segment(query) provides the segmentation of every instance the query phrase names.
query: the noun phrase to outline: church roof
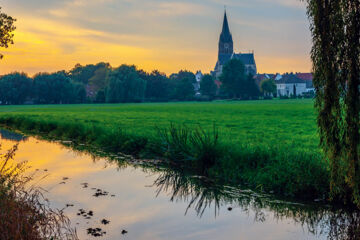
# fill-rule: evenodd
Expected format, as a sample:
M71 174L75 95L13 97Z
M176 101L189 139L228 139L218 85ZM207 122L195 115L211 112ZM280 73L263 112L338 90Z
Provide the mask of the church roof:
M234 53L232 56L232 58L234 58L238 59L242 61L244 65L255 65L255 60L254 55L253 53L241 54L242 53L236 54Z
M227 17L226 11L225 10L224 17L224 18L222 30L220 37L220 41L225 42L232 42L232 35L231 35L228 22Z
M218 61L220 65L224 65L232 58L232 54L219 54L218 59Z

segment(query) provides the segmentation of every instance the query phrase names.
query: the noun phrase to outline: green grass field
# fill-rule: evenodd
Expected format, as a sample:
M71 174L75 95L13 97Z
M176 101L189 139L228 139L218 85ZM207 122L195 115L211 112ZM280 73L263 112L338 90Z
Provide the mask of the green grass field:
M315 112L312 100L275 100L271 101L226 102L206 103L186 103L132 104L97 105L60 105L16 106L0 106L0 118L21 116L37 121L42 120L51 121L74 122L97 126L111 129L120 128L136 135L149 136L156 134L155 127L168 127L170 123L186 124L190 127L199 125L206 129L212 129L214 122L219 128L220 134L224 141L230 144L247 144L265 146L283 145L290 146L297 150L317 151L319 142L317 133Z
M106 147L116 141L125 141L113 132L120 130L128 136L137 137L129 144L136 147L140 144L139 138L145 141L143 148L149 142L158 138L157 128L167 129L173 123L179 125L184 124L190 128L195 128L200 126L207 131L212 130L214 123L218 128L222 145L233 152L222 159L217 165L217 169L210 171L210 175L233 182L247 182L253 187L276 192L282 195L298 196L303 194L308 195L310 191L317 195L327 192L327 181L317 179L327 174L327 166L323 164L319 144L319 138L317 133L316 118L313 100L271 100L263 101L220 102L206 103L160 103L97 105L47 105L25 106L0 106L0 123L25 131L31 131L65 139L69 138L96 144L101 147ZM112 151L126 151L130 148L114 147ZM84 135L94 135L89 137Z

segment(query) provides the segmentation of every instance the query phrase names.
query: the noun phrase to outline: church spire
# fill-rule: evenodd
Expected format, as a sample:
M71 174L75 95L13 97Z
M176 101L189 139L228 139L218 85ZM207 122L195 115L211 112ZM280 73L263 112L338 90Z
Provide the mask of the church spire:
M229 27L229 25L227 17L226 9L225 8L224 17L222 31L220 35L219 46L219 58L221 62L225 55L225 58L229 58L233 53L233 41L231 33Z
M225 42L232 42L232 37L229 27L227 16L226 10L225 8L224 17L222 31L220 37L220 41Z
M230 31L228 23L226 9L225 9L224 13L224 17L222 30L222 34L230 34Z

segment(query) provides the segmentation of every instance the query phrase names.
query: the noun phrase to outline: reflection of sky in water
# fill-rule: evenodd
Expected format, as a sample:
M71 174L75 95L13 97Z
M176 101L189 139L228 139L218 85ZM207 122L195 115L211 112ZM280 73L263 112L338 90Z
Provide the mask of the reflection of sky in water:
M264 210L266 222L255 222L255 213L251 211L247 212L235 206L231 213L227 209L228 205L221 206L219 215L215 218L213 209L207 209L202 217L198 217L195 211L191 210L185 215L188 203L180 201L170 202L170 195L162 193L156 198L156 188L150 187L159 175L145 173L139 168L128 167L119 171L115 165L108 164L104 159L94 162L91 156L84 154L80 155L56 143L50 143L30 138L25 142L21 142L16 157L20 161L27 161L32 170L41 169L40 173L50 175L38 184L46 189L51 189L47 196L55 208L63 208L67 203L75 205L65 210L78 232L80 239L92 239L86 235L86 229L90 227L100 227L108 233L102 239L142 239L146 240L159 239L240 239L244 240L251 239L266 239L270 240L293 239L326 239L308 233L306 226L303 227L290 218L278 220L273 217L274 213ZM76 214L80 208L94 211L94 216L89 221ZM92 187L99 188L109 192L108 196L93 197L94 191ZM16 142L2 139L2 151L11 147ZM105 226L99 222L105 217L111 223ZM130 233L124 236L120 234L124 228ZM69 177L65 184L58 184L63 181L63 177ZM89 183L88 188L83 188L81 183ZM49 172L43 172L46 168ZM110 197L113 193L116 197Z

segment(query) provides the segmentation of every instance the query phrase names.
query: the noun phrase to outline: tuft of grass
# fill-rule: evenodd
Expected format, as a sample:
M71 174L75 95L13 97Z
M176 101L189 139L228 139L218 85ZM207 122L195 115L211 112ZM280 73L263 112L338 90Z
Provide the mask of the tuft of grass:
M206 174L208 169L212 168L225 154L224 149L220 143L218 129L214 124L212 132L206 131L200 126L198 126L194 129L190 128L185 125L176 125L172 123L168 129L164 129L158 128L158 134L162 143L164 155L168 160L185 166L190 166L200 173Z

